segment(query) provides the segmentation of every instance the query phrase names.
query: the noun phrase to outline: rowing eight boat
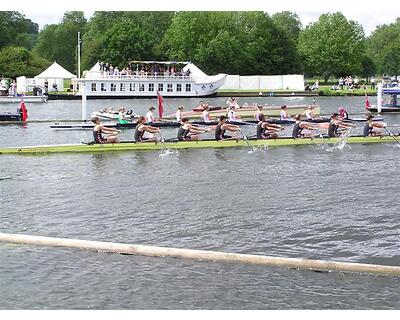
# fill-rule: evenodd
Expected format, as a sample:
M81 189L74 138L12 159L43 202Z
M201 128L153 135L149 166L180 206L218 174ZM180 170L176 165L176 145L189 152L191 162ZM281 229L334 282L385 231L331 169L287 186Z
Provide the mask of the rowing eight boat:
M50 128L55 129L93 129L95 125L90 123L72 124L65 124L55 123L54 125L50 125ZM106 122L102 124L106 127L121 129L131 129L136 127L136 122L131 122L122 124L118 123L106 123ZM177 121L158 121L156 122L146 124L156 127L177 127L181 126L181 123ZM287 125L294 124L296 120L290 119L283 120L278 118L268 118L268 122L275 124ZM259 122L255 120L247 120L245 121L227 121L227 123L237 125L255 125ZM304 119L303 121L307 122L316 123L326 123L330 121L330 117L322 117L314 119ZM218 124L218 121L205 122L203 121L198 121L194 120L196 121L191 121L191 124L203 126L214 126ZM364 122L367 120L364 118L351 118L343 121L356 122ZM383 121L383 117L374 117L372 121Z
M341 138L304 138L300 139L286 138L278 138L280 139L254 140L249 139L248 142L241 140L228 140L220 141L212 140L190 141L171 141L163 143L144 143L124 142L112 144L71 144L59 145L37 146L16 147L0 148L0 154L29 154L52 153L80 153L84 152L89 153L97 152L114 151L154 150L162 150L166 148L173 149L208 148L246 147L250 146L261 147L296 146L301 145L326 144L337 144L341 142ZM374 137L352 136L347 138L347 143L356 143L360 144L371 143L386 143L397 142L392 136Z

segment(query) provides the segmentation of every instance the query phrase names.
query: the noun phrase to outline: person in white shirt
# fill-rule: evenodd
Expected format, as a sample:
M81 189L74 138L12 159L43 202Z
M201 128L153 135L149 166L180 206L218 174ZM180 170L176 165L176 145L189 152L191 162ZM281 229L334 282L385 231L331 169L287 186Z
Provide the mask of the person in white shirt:
M154 123L155 121L154 112L155 108L154 107L150 107L148 112L147 112L145 117L146 123Z
M236 115L235 108L236 107L230 107L228 110L228 121L232 122L237 121L241 121L240 116Z
M210 122L212 121L210 115L209 109L209 105L207 104L206 103L205 108L202 112L202 120L205 122Z
M308 106L305 112L306 119L311 120L315 119L316 118L314 114L313 113L312 106Z
M291 120L292 118L287 112L287 107L288 106L284 105L282 107L281 105L280 119L283 120Z
M182 118L182 112L184 108L183 106L179 106L177 109L176 116L177 121L179 121L180 122Z

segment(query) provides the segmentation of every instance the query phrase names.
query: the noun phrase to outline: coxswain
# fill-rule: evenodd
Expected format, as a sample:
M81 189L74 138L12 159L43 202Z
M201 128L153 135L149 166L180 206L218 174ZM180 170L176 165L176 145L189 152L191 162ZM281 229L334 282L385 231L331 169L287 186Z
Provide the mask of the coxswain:
M372 115L368 115L367 118L366 124L365 124L363 132L364 137L369 136L379 136L383 135L383 131L379 129L386 128L387 124L383 122L377 122L373 121L374 116Z
M158 139L154 137L148 138L149 137L144 137L145 132L152 134L161 132L160 131L160 129L149 125L146 125L146 119L144 116L140 116L137 121L137 123L134 136L135 142L153 142L158 140Z
M339 118L341 120L348 120L349 118L349 116L347 112L344 107L340 107L338 110Z
M240 127L236 125L226 123L227 118L223 115L219 116L219 121L216 127L215 132L215 138L217 141L220 140L227 140L238 139L236 138L231 136L225 135L226 130L227 131L234 132L238 132L240 131Z
M348 123L343 122L338 119L339 116L338 113L333 113L330 120L328 130L328 137L331 138L336 138L341 136L341 134L338 129L342 129L347 130L350 128L355 126L354 124Z
M210 115L209 108L209 104L205 104L205 108L202 112L202 120L207 123L212 121Z
M290 120L292 119L290 115L287 112L287 107L288 106L285 105L281 106L280 117L281 120Z
M155 108L154 107L150 107L148 112L146 113L145 120L146 123L154 123L155 121L154 112Z
M301 115L299 114L295 116L294 117L295 123L293 127L292 136L294 138L299 138L310 137L314 135L310 132L303 132L304 129L312 131L316 130L316 129L312 124L305 122L304 123L301 119Z
M95 125L93 130L93 134L94 142L98 144L113 143L118 143L119 141L117 136L120 132L120 131L114 128L108 128L103 125L100 121L99 117L92 117L91 120ZM103 137L103 133L108 134L110 134L106 137Z
M261 105L257 105L257 110L254 115L254 116L256 120L256 121L260 121L260 115L262 114L263 106Z
M176 114L176 117L177 121L181 121L182 117L182 113L184 108L183 106L178 106Z
M195 126L194 126L190 123L188 118L182 118L180 122L181 122L181 125L179 129L178 128L177 139L180 141L194 141L201 140L200 136L199 135L208 131L209 131L207 127L207 129L201 129Z
M275 139L279 138L277 132L283 130L283 127L279 125L270 123L266 119L265 115L261 113L259 117L259 121L257 125L257 139Z

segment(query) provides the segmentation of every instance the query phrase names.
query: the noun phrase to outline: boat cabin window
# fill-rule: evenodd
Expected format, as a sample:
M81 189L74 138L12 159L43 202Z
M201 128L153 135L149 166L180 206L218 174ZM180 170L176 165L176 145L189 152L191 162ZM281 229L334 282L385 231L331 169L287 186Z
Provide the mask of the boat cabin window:
M136 91L135 83L130 83L130 91Z
M120 83L120 91L126 91L126 87L125 83Z
M182 85L181 84L177 84L176 86L176 90L177 92L181 92L182 90Z
M144 84L139 84L139 91L145 91L145 87Z
M115 83L111 83L111 91L116 91L116 84Z
M101 83L101 91L106 91L106 84L105 83Z
M167 84L167 92L172 92L173 91L173 87L172 84Z
M154 83L149 83L148 86L148 91L149 91L153 92L154 90Z
M158 91L163 91L163 85L164 84L160 83L158 85Z
M186 92L190 92L191 90L191 84L186 84Z
M97 87L96 83L91 83L91 90L92 92L97 91Z

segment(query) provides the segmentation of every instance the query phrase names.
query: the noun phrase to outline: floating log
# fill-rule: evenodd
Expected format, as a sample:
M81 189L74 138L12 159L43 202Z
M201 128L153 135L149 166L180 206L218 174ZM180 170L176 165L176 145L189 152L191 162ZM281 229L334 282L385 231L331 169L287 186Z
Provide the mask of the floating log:
M276 257L246 254L228 253L212 251L184 249L118 243L94 241L72 239L25 235L0 233L0 241L10 243L49 246L74 248L104 252L159 257L169 257L190 259L195 260L219 262L238 263L290 268L329 272L332 271L348 273L364 273L389 276L400 276L400 267L396 266L389 266L370 264L353 263L305 259Z

